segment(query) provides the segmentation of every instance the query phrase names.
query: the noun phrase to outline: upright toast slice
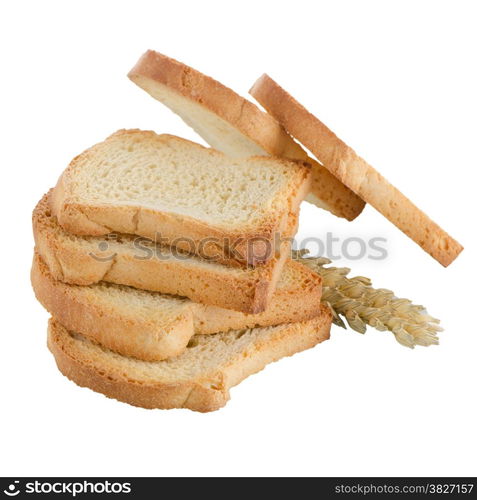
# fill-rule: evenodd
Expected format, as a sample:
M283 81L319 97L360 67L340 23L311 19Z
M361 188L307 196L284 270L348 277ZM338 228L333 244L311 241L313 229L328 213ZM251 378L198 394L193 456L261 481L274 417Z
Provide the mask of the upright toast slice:
M300 263L290 261L285 265L270 305L264 312L257 314L247 314L192 302L188 299L106 283L84 286L66 284L54 279L40 256L36 253L33 260L31 278L36 297L42 305L68 329L82 334L105 347L124 355L146 360L159 360L182 354L193 334L210 334L232 330L304 321L317 316L320 310L321 288L321 278Z
M312 165L312 186L308 200L340 217L352 220L362 211L364 204L362 200L317 162L308 157L306 153L284 130L273 117L262 111L255 105L219 82L186 65L157 52L149 50L142 56L128 75L132 81L177 114L203 138L208 144L234 158L242 158L255 155L269 155L293 159L304 160Z
M222 261L232 260L253 266L272 259L279 253L280 241L293 236L295 232L289 233L290 219L298 214L300 203L309 191L311 181L309 168L301 163L267 157L255 157L235 161L219 152L177 137L136 130L122 130L76 157L60 177L51 199L51 208L59 223L65 230L78 235L100 236L113 232L129 233L160 241L191 253Z
M290 256L290 251L284 247L279 257L254 268L230 267L194 256L176 251L172 248L160 245L144 238L121 234L93 237L73 235L63 230L51 212L50 205L50 192L41 199L33 213L33 230L36 248L55 279L76 285L90 285L101 281L130 286L141 289L186 297L195 302L248 313L258 313L265 310L270 301L284 263Z
M255 83L250 92L264 108L282 124L288 132L309 149L328 170L364 200L369 203L442 265L448 266L464 248L423 212L354 151L341 140L323 123L315 116L309 112L295 99L266 74Z
M129 404L146 408L158 408L162 409L183 408L203 412L214 411L225 405L229 397L229 390L250 375L261 370L269 363L312 347L330 337L331 313L323 305L319 316L306 322L208 335L197 335L192 339L184 353L177 357L161 361L148 362L122 356L93 343L80 335L69 331L56 320L52 318L49 323L48 336L48 346L55 358L58 368L64 375L77 384Z

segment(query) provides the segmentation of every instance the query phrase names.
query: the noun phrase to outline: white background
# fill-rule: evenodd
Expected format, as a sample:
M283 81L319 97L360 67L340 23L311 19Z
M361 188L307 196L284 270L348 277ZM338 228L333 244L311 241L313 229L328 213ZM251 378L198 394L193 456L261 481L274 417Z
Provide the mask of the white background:
M2 2L0 9L0 81L2 264L2 311L0 475L476 475L476 282L475 210L476 186L476 14L474 2L333 2L299 1L207 2L84 1L78 2ZM424 305L446 326L439 347L407 349L396 343L391 333L370 331L365 335L334 328L331 341L269 367L232 390L232 399L224 409L208 415L183 410L149 411L125 405L78 387L59 374L45 344L47 314L34 299L28 280L33 247L30 218L33 207L75 155L119 128L137 127L176 134L201 142L193 131L124 76L146 48L155 49L205 72L245 95L256 78L266 71L291 92L464 245L467 250L445 270L369 206L357 220L349 224L309 205L303 206L300 236L323 235L327 230L342 238L382 236L388 238L389 257L384 261L336 262L373 278L375 283Z

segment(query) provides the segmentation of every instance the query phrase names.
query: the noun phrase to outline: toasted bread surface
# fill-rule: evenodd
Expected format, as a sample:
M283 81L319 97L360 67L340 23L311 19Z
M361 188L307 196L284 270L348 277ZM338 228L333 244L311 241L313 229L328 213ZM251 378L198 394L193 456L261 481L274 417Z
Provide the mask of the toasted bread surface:
M122 356L104 348L80 335L69 331L53 318L49 321L48 336L48 346L55 358L59 370L68 378L80 386L87 387L108 397L140 407L165 409L182 408L203 412L214 411L225 405L229 398L229 390L250 375L262 370L267 364L312 347L329 338L332 313L323 305L320 316L306 322L208 335L198 335L193 338L182 355L163 361L148 362Z
M323 123L306 109L293 97L267 75L263 75L254 85L250 92L262 105L271 114L283 125L288 132L308 148L328 170L364 200L372 205L383 215L442 265L447 267L459 254L464 248L437 224L345 143L340 139Z
M289 234L290 220L298 214L300 203L309 191L311 180L310 169L303 163L268 157L255 157L234 161L222 153L170 135L158 135L153 132L136 130L121 130L76 157L62 174L51 196L51 210L65 230L78 235L100 236L115 232L133 234L156 240L198 255L232 260L253 266L272 259L276 256L276 237L293 237L294 233Z
M312 178L311 193L306 199L340 217L352 220L362 211L365 202L316 161L311 159L300 145L293 140L272 116L262 111L254 104L219 82L182 63L157 52L149 50L142 56L128 75L131 80L178 115L202 137L208 144L234 158L241 158L257 155L269 155L297 160L304 160L312 165Z
M124 355L150 361L164 359L181 354L194 334L212 334L231 330L275 325L308 320L320 314L321 279L306 267L290 260L285 267L270 305L264 312L257 314L247 314L192 302L188 299L103 282L84 286L67 284L54 279L39 254L35 254L31 274L32 285L39 302L68 329L84 335L107 348Z
M184 253L144 238L115 233L105 236L92 237L75 235L67 232L59 225L50 208L50 192L41 199L33 213L33 229L37 251L45 262L54 278L67 283L81 285L89 285L103 281L130 286L140 289L187 297L195 302L248 313L257 313L265 310L269 303L284 264L290 256L289 241L282 245L282 251L279 256L257 267L232 267Z

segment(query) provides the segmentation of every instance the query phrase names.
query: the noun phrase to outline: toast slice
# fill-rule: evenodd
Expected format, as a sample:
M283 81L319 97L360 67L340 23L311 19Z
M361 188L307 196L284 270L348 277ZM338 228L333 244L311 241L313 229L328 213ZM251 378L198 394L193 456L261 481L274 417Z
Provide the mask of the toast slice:
M312 347L329 338L331 315L326 306L322 306L320 316L306 322L208 335L197 335L192 339L184 353L177 357L162 361L149 362L121 356L98 345L78 334L70 332L55 319L50 319L48 331L48 346L55 358L59 370L68 378L80 386L89 388L104 395L135 406L164 409L183 408L203 412L214 411L225 405L229 398L229 390L250 375L262 370L267 364Z
M157 52L149 50L142 56L128 75L131 80L178 115L190 126L211 146L234 158L241 158L257 155L269 155L297 160L304 160L312 165L312 185L308 200L340 217L352 220L364 209L364 202L316 161L309 158L304 149L289 136L273 117L259 109L256 105L240 96L226 86L186 65Z
M364 200L369 203L442 265L447 267L459 254L464 248L423 212L354 151L341 140L325 125L268 76L264 74L249 91L264 108L282 124L288 132L310 150L327 169Z
M298 262L288 261L282 273L270 305L265 312L257 314L247 314L192 302L188 299L106 283L84 286L66 284L54 279L40 256L36 253L33 260L31 279L37 300L67 329L82 334L107 348L126 356L151 361L164 359L181 354L194 334L210 334L260 326L272 326L285 323L305 321L317 316L320 310L321 278Z
M158 135L153 132L136 130L121 130L75 158L61 176L51 198L51 208L59 223L65 230L78 235L100 236L113 232L133 234L149 238L194 254L226 262L230 259L251 266L270 260L279 252L279 241L294 236L295 232L289 233L290 219L298 214L300 203L309 191L311 180L309 167L302 163L267 157L255 157L242 160L231 160L222 153L170 135Z
M264 311L269 304L281 271L285 262L291 255L290 249L284 248L279 257L254 268L234 268L176 251L172 248L163 246L141 237L119 234L98 237L76 236L63 230L50 210L50 192L41 199L33 213L33 227L36 249L46 263L53 277L57 280L79 285L90 285L102 281L130 286L145 290L186 297L196 302L247 313L258 313Z

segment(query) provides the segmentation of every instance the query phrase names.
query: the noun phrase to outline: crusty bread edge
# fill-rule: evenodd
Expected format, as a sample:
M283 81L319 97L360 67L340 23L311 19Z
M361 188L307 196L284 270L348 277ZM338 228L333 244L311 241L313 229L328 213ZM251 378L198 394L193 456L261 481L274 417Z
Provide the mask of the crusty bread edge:
M33 212L32 223L36 249L46 263L54 278L71 284L88 285L104 281L165 293L183 295L194 301L247 313L259 313L266 309L269 303L282 268L290 253L289 244L284 244L280 257L250 271L249 275L242 273L238 276L232 273L225 277L220 277L213 272L204 270L203 276L208 286L204 289L202 281L197 280L197 286L191 286L188 290L171 288L164 289L155 278L164 270L164 262L159 259L139 260L119 253L106 260L97 259L69 240L60 238L43 221L49 203L50 191L39 202Z
M441 264L447 268L464 248L387 180L345 143L340 139L323 123L306 109L293 97L268 76L264 74L255 82L250 92L264 108L282 124L286 130L312 152L324 165L328 170L363 199L372 205L384 216Z
M166 88L204 108L237 130L271 155L296 160L304 160L312 165L312 182L309 200L337 216L352 220L362 212L365 204L359 197L316 161L311 159L304 150L271 115L262 111L254 104L214 79L178 61L151 50L147 50L127 75L135 84L147 91L143 81L151 81Z
M323 305L321 316L308 322L291 324L278 329L273 338L255 344L253 352L238 356L228 362L220 371L200 380L179 382L170 384L156 383L145 384L134 380L126 374L122 377L105 365L97 366L94 362L75 352L66 344L68 333L56 319L50 319L48 330L48 346L54 357L61 373L81 387L87 387L106 396L132 405L150 409L156 408L161 409L184 408L201 412L215 411L225 405L229 398L229 390L247 377L262 370L266 365L279 359L313 347L317 344L329 338L331 322L331 312Z
M193 311L186 303L167 324L166 322L160 329L156 323L127 310L92 302L82 291L81 286L65 284L55 280L49 273L45 264L39 255L35 253L31 270L31 282L36 298L50 314L54 315L66 328L84 335L93 341L123 355L147 361L155 361L178 355L185 349L194 332Z
M68 350L64 342L65 336L69 335L64 327L52 317L49 321L47 346L54 357L59 371L78 386L88 388L105 396L131 405L148 409L160 408L158 409L187 408L202 412L212 411L224 406L229 397L227 391L214 389L195 382L164 385L158 387L137 383L132 380L114 378L107 373L107 367L99 367Z
M299 262L290 260L286 265L295 267L302 276L302 280L299 284L300 288L293 289L289 288L277 288L266 310L257 314L246 314L217 307L191 303L194 313L194 334L212 334L220 331L237 330L247 328L251 328L307 321L317 316L320 312L322 291L322 282L321 277Z
M273 161L287 166L287 171L293 171L288 184L280 195L287 198L287 206L274 216L270 214L257 223L248 222L241 230L234 230L209 224L189 216L150 209L146 207L124 204L119 206L106 204L81 203L75 200L71 193L71 186L74 182L74 173L76 166L93 154L102 143L92 147L75 157L60 177L51 197L51 209L60 224L66 231L77 235L102 236L112 232L119 232L138 235L155 240L158 235L158 227L164 241L189 252L191 242L194 249L202 248L206 257L217 257L215 246L204 246L200 244L205 240L216 239L218 248L226 250L227 246L239 242L235 247L234 259L254 267L273 258L276 233L286 231L289 213L297 213L301 202L309 192L311 185L311 168L304 162L265 157L251 157L249 161ZM106 141L116 137L131 135L151 136L154 140L162 138L151 131L134 130L120 130L110 136ZM204 147L181 138L175 137L176 141L190 143L197 147L205 149L210 154L225 157L223 153ZM212 250L213 255L206 254ZM189 241L183 241L185 236Z
M271 326L294 322L302 322L317 316L320 310L321 288L321 279L310 270L298 263L290 261L290 266L299 266L302 273L309 275L309 282L305 288L292 293L290 289L281 290L274 294L269 307L264 312L257 314L245 314L216 307L204 305L185 300L164 324L159 324L126 308L116 307L115 303L95 301L94 288L66 284L54 279L40 255L35 252L31 270L31 282L36 298L50 314L69 330L79 333L111 350L123 355L147 361L157 361L182 354L193 334L212 334L237 329Z
M141 79L149 79L164 86L182 96L202 106L238 130L273 156L281 156L296 159L306 159L306 155L298 144L290 137L279 123L270 115L262 111L254 104L216 80L174 59L152 50L148 50L140 58L127 75L129 79L141 88Z

